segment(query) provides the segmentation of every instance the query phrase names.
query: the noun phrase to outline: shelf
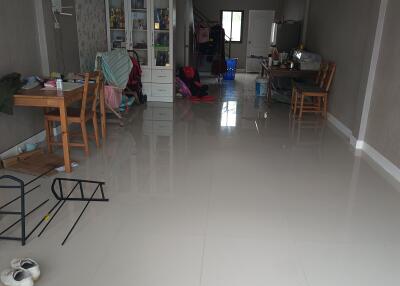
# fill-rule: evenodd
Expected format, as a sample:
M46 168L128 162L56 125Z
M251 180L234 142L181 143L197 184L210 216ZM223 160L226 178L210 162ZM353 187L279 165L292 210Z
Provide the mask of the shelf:
M131 31L136 32L147 32L147 29L134 29Z
M156 52L161 51L159 52L164 51L166 51L164 52L169 51L169 47L160 47L154 46L154 50L158 51Z
M138 51L146 51L149 49L145 48L133 48L133 50Z
M134 12L147 12L147 9L145 8L132 8L131 11Z
M110 28L110 31L125 31L125 28Z
M162 32L166 33L170 31L169 29L154 29L155 32Z

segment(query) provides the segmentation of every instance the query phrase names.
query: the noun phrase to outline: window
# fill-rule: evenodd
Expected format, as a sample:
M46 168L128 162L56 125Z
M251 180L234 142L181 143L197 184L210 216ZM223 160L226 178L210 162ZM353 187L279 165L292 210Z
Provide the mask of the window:
M221 17L222 27L224 28L225 32L225 40L228 41L236 42L240 42L242 41L242 37L243 15L243 11L222 10L224 11L221 11Z

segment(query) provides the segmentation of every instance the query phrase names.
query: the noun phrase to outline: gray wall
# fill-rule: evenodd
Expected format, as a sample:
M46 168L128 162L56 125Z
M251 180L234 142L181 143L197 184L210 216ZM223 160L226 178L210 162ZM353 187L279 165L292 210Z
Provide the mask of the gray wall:
M282 15L284 19L285 20L289 20L302 21L304 18L305 7L306 1L304 0L285 0L282 9Z
M400 11L400 1L396 0L390 0L388 4L385 20L380 53L376 73L367 129L366 138L366 142L395 164L400 167L400 151L399 147L400 137L400 114L399 110L400 104L400 85L399 81L400 69L400 18L397 16Z
M106 50L106 39L104 5L104 0L77 0L78 5L81 10L69 10L74 16L58 16L61 29L55 29L51 6L51 0L17 0L9 1L1 0L0 5L0 54L3 55L0 62L0 76L15 71L25 75L42 75L42 65L45 61L49 71L57 71L63 73L78 72L82 69L90 69L97 50ZM42 110L33 108L16 108L13 116L0 113L0 153L8 149L43 130L43 121ZM46 41L43 46L47 47L47 60L42 62L40 46L38 42L38 29L36 15L35 3L40 3L43 10L43 22ZM74 0L61 0L64 6L75 6ZM85 40L78 41L77 17L79 22L80 37ZM79 54L79 47L81 47L82 55Z
M334 1L328 0L311 0L308 23L307 38L307 49L320 53L326 59L336 62L337 66L337 70L332 89L329 98L329 112L331 113L353 131L353 134L358 135L365 92L371 58L373 44L379 9L380 0L338 0Z
M14 0L12 1L0 1L0 52L1 56L0 67L0 76L16 71L24 75L41 74L40 52L37 37L34 1ZM30 137L43 129L43 119L40 111L23 108L16 108L13 116L0 113L0 152L7 150L19 142Z
M245 68L246 58L247 41L248 23L248 10L275 10L279 17L282 6L283 1L279 0L266 0L262 1L258 0L232 0L228 1L222 0L194 0L194 6L204 13L211 21L216 21L220 22L220 10L245 10L244 16L243 35L242 43L232 43L232 57L238 57L238 68Z

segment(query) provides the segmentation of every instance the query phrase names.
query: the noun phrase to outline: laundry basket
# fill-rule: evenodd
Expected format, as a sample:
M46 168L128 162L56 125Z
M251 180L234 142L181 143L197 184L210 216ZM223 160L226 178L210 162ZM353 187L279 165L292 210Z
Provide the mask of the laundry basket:
M237 67L237 58L233 58L231 59L227 59L226 62L227 67L227 71L224 75L224 80L235 80L236 71Z
M256 96L267 96L268 86L268 80L266 78L258 77L256 80Z

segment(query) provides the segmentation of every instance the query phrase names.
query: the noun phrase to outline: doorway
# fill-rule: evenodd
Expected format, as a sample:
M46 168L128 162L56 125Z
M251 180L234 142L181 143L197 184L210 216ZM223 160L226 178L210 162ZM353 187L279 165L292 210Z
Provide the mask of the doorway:
M275 11L267 10L250 10L249 15L248 36L247 43L246 66L246 72L250 73L253 72L259 72L261 68L262 57L267 57L269 53L270 49L270 43L272 23L274 23Z

